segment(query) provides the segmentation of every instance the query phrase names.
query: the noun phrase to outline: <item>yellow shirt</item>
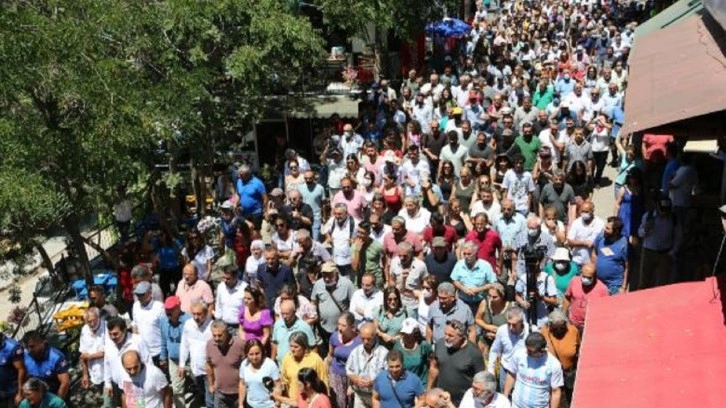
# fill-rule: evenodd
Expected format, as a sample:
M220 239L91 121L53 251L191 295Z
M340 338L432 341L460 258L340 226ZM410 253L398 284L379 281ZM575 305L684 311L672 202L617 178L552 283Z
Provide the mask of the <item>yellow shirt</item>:
M318 354L312 351L307 353L301 361L297 362L290 352L286 354L281 363L281 375L282 381L288 386L288 397L296 399L298 394L300 393L297 376L300 369L305 368L310 368L314 370L322 381L328 386L328 377L327 366Z

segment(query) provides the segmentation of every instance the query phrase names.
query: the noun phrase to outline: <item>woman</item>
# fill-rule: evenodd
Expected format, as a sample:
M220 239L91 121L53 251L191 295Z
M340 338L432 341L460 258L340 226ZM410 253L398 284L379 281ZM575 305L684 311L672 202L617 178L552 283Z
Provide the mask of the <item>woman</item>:
M289 160L288 167L290 171L289 175L284 178L284 183L286 194L293 190L297 190L299 186L303 186L305 182L303 174L300 170L299 164L297 159L293 159Z
M211 275L212 267L211 269L212 260L214 257L214 251L210 246L205 244L201 233L195 229L188 234L186 244L182 252L182 256L186 264L190 263L194 264L197 270L199 278L208 282Z
M390 225L392 218L398 214L393 212L387 208L385 200L383 196L380 192L376 192L373 196L369 206L364 210L364 216L367 221L371 215L374 214L378 215L381 223L386 225Z
M598 80L596 67L594 65L590 65L587 69L586 75L583 81L583 88L589 90L594 89L597 85Z
M628 174L626 180L626 184L621 187L616 199L614 213L623 223L623 228L622 235L628 237L631 244L639 228L645 209L645 195L642 189L642 172L637 168L633 168Z
M250 255L246 260L244 269L248 283L253 286L257 284L257 273L260 265L265 265L265 260L263 253L265 246L262 240L254 240L250 245Z
M376 178L374 173L370 171L365 171L363 178L359 185L359 189L363 195L367 203L371 203L376 192L375 186L376 182Z
M320 277L320 267L319 269L320 262L319 258L312 256L306 256L298 261L299 269L298 280L299 278L299 288L300 294L309 299L311 298L312 291L315 284Z
M437 291L439 283L434 275L428 275L422 282L422 289L418 296L419 300L417 310L417 315L420 332L425 333L428 326L431 305L437 300Z
M276 248L281 261L287 264L291 263L291 254L297 249L296 232L290 228L290 224L287 216L283 214L279 214L274 220L275 231L272 235L270 243Z
M344 311L338 319L337 327L337 331L330 336L329 348L326 362L330 368L329 372L332 395L335 399L337 408L352 406L352 396L348 395L349 380L346 374L346 363L353 349L362 343L361 339L357 335L354 315L348 311Z
M451 195L460 201L461 211L468 214L472 203L476 187L476 184L472 178L471 172L468 167L462 167L460 171L460 178L459 182L454 184Z
M266 379L271 379L278 387L280 383L280 372L274 361L265 355L264 347L259 340L253 339L245 343L245 351L246 359L242 362L240 367L239 396L239 401L244 402L246 406L258 408L275 408L275 404L271 394L271 390L267 388Z
M411 120L408 124L407 129L406 146L403 147L404 152L409 146L413 145L417 146L421 146L422 131L421 124L416 120Z
M313 352L308 342L307 335L302 332L296 331L291 334L289 340L289 351L282 360L281 367L281 378L283 383L287 389L286 396L282 393L277 391L273 393L273 397L276 402L296 407L298 403L298 395L303 391L302 386L297 378L299 371L305 368L309 368L315 371L320 379L327 385L328 381L328 371L326 365L317 353Z
M404 319L408 318L408 313L402 303L400 292L395 286L389 286L384 289L383 293L384 305L374 312L374 323L376 327L378 336L382 345L389 349L392 347L396 340Z
M318 317L317 308L304 296L297 293L296 286L284 284L280 287L279 295L276 299L274 305L274 312L277 319L281 319L281 302L287 300L291 300L294 302L296 309L296 316L307 323L312 327L315 325Z
M447 86L441 91L441 96L439 100L439 105L447 110L457 107L457 104L453 97L452 92L449 86ZM445 129L445 125L441 127Z
M22 393L23 399L18 406L20 408L65 408L68 406L63 399L49 391L46 383L40 379L34 378L29 378L22 386ZM14 406L14 404L10 404L7 406Z
M616 198L622 186L626 184L628 175L630 171L638 166L636 160L635 150L633 146L623 147L622 143L618 137L615 142L620 158L620 162L617 174L614 181L614 193Z
M441 172L438 177L438 184L441 190L442 195L444 204L448 203L452 197L452 192L456 183L458 182L458 177L454 173L454 167L450 160L443 160L441 167Z
M181 247L166 229L161 229L154 262L154 266L158 273L160 280L159 284L164 294L168 294L173 293L172 286L176 286L182 279L181 266L183 259L180 253Z
M380 189L380 192L385 202L387 208L391 213L396 214L400 211L403 205L403 188L398 184L396 175L384 172L382 185Z
M431 344L427 342L422 334L419 323L413 318L406 318L403 323L400 331L401 335L392 348L398 350L403 354L403 368L408 371L416 374L421 381L423 388L426 389L428 379L429 357L433 350Z
M357 184L362 184L363 179L366 169L360 166L360 162L356 154L349 154L346 158L346 175L353 181Z
M307 368L302 368L298 373L298 380L301 386L301 392L298 396L297 408L331 408L331 403L327 393L327 387L319 378L317 374L313 369Z
M511 160L507 154L500 154L496 160L496 169L494 175L494 186L497 190L499 194L499 198L502 199L501 193L503 180L506 173L512 166Z
M240 308L238 317L239 321L239 334L242 339L246 341L257 339L266 347L268 347L271 334L271 328L274 323L269 310L264 308L265 302L263 293L261 289L249 285L245 287L244 300L244 305Z
M563 312L556 310L549 314L548 323L542 328L541 332L547 342L549 353L555 356L560 363L562 368L564 383L564 388L567 401L572 401L572 395L575 379L575 374L581 341L581 336L579 330L573 325L569 323L567 318Z
M481 330L478 341L479 348L486 357L495 337L497 331L500 326L507 324L507 310L511 307L511 303L506 301L505 296L505 288L501 283L495 282L488 291L488 296L481 301L478 308L475 321Z
M591 131L590 136L590 140L593 158L595 164L594 181L595 185L600 186L602 179L602 174L607 163L607 157L609 153L611 140L610 133L612 126L607 117L603 114L598 113L588 126L588 129Z
M246 267L247 261L250 255L250 247L252 240L252 231L246 221L242 220L235 224L235 232L233 246L239 271L244 271Z
M584 162L578 160L573 163L567 175L567 183L571 185L575 194L576 200L577 212L579 215L579 208L584 202L590 200L592 197L594 186L593 180L588 171Z
M449 203L449 212L445 221L446 225L453 227L456 232L458 237L465 237L468 232L473 229L473 225L468 214L463 212L461 205L458 199L452 198Z
M579 267L576 262L571 262L569 252L567 248L557 248L554 253L552 258L552 262L545 265L544 270L547 274L553 277L557 291L557 295L558 299L563 299L571 280L579 274Z

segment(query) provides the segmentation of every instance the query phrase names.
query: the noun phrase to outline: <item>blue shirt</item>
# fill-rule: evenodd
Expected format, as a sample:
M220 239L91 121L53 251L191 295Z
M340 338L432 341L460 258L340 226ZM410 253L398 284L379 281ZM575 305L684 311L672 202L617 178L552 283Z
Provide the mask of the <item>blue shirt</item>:
M52 393L57 393L60 387L60 382L57 375L68 373L69 367L65 355L60 351L52 346L46 345L46 349L44 355L41 360L37 360L32 357L26 349L24 355L24 360L28 377L34 377L44 381L48 384L48 391Z
M515 212L512 217L508 220L503 216L500 217L495 226L495 230L499 233L502 243L503 248L516 249L518 235L525 230L526 219L519 213Z
M37 407L38 408L67 408L67 404L59 397L49 392L46 392L43 398ZM21 401L18 407L21 408L34 408L27 399Z
M177 242L173 242L172 244L159 248L157 252L159 259L159 265L160 269L165 270L170 270L178 268L180 265L179 260L179 256L181 249Z
M267 303L267 309L274 310L274 303L279 293L280 288L285 284L292 286L297 285L292 271L289 266L279 263L277 271L272 271L264 264L258 266L257 280L259 281L264 290ZM248 275L246 275L245 279L249 285Z
M429 320L428 324L432 329L432 342L435 342L443 338L447 320L455 319L466 325L467 329L474 325L474 318L470 307L465 304L462 300L456 299L455 303L448 312L444 312L441 308L438 299L431 304L429 312Z
M451 275L451 280L460 282L464 286L468 288L480 287L490 283L495 283L497 279L491 266L487 261L481 259L477 259L473 267L469 268L464 259L458 261L455 265ZM459 291L458 295L461 300L467 303L471 303L480 302L485 296L485 292L481 292L471 296Z
M322 203L324 196L324 190L322 186L316 183L312 189L306 184L302 185L297 188L301 195L302 201L310 206L313 210L314 220L319 221L322 219L322 215L321 211Z
M161 325L162 347L159 357L161 361L172 360L178 363L179 359L179 350L184 323L191 317L183 312L179 318L179 322L175 325L169 321L168 317L164 316L161 320L160 327Z
M275 408L275 403L270 397L270 393L263 384L263 377L269 377L276 381L280 379L280 372L276 364L269 358L265 358L259 370L254 371L251 364L246 358L242 363L240 369L240 380L244 382L247 388L246 401L250 407L261 408Z
M565 80L561 78L556 82L555 86L555 90L559 95L560 99L564 98L565 96L574 91L575 84L575 80L571 78L569 81L565 81Z
M672 157L667 163L664 170L661 181L661 190L664 194L668 194L670 188L669 184L671 180L680 166L680 162L676 159Z
M316 339L311 327L308 323L298 317L292 326L288 327L283 318L279 318L275 323L273 327L271 341L277 345L277 353L276 357L278 365L282 366L282 360L289 350L289 339L291 334L297 331L303 332L306 336L309 344L313 345L316 343Z
M22 361L24 357L22 346L14 339L6 337L4 341L0 346L0 397L5 396L11 396L16 393L18 389L17 378L17 370L13 364L18 361Z
M243 215L261 215L263 212L263 206L264 202L263 197L266 193L265 187L261 180L251 175L251 178L246 182L241 179L241 178L237 180L236 185L237 194L239 195L240 203Z
M377 375L373 385L373 389L379 396L381 407L389 407L412 408L415 404L415 398L422 395L425 391L419 378L414 374L408 371L404 370L400 378L394 381L390 376L389 371L382 371Z
M593 245L597 256L597 276L609 289L622 287L624 279L625 264L628 258L628 246L627 237L621 237L617 240L611 243L606 242L604 234L600 234L594 241Z

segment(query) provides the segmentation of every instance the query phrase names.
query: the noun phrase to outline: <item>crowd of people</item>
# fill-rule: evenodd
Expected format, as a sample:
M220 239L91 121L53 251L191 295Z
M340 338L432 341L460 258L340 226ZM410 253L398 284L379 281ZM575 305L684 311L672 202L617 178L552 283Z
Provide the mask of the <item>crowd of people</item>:
M236 166L216 184L220 231L215 237L197 228L180 238L165 230L151 232L124 253L120 270L124 316L106 300L104 287L92 286L79 345L82 390L89 406L242 408L505 407L533 408L566 406L572 397L579 350L589 300L670 283L681 234L675 217L686 205L697 179L687 159L666 136L646 136L640 144L621 132L634 22L614 17L618 2L545 2L505 2L495 14L479 1L470 34L458 42L440 62L432 59L422 71L411 70L399 87L384 79L373 83L360 121L345 123L335 116L314 143L315 156L283 148L278 152L279 185L268 188L247 164ZM33 330L19 341L2 337L0 407L64 407L70 390L69 366L63 354ZM616 204L605 220L595 214L594 190L612 188ZM603 174L609 164L618 172L610 187Z

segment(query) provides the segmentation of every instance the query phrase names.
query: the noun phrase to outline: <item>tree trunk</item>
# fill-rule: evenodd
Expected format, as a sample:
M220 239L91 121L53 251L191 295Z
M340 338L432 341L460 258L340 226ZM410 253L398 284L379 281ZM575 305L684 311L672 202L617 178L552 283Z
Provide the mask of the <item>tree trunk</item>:
M41 258L41 265L48 271L51 276L55 274L54 265L49 255L40 242L34 242L33 246L38 252Z
M80 223L77 216L71 215L64 223L64 228L70 237L71 243L78 261L81 271L80 271L89 289L93 284L93 277L91 272L90 261L86 250L85 239L82 235L80 229Z

